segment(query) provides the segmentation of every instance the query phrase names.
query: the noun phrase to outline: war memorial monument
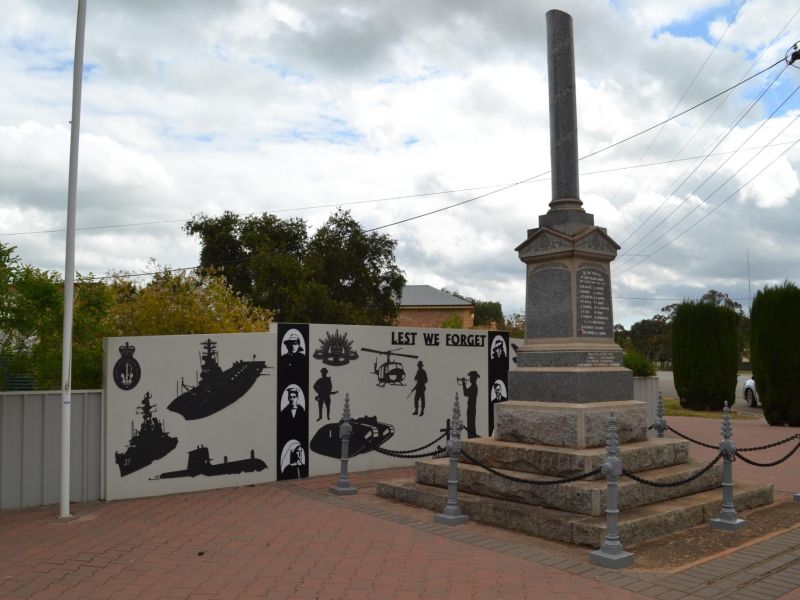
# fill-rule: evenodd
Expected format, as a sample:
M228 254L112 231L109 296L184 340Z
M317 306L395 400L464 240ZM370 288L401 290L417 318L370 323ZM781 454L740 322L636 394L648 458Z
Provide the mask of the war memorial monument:
M689 459L688 442L669 438L649 438L645 404L634 400L632 373L622 366L623 350L614 342L610 266L620 248L583 208L579 192L577 126L572 19L568 14L555 10L547 12L547 28L552 196L549 208L516 251L526 266L526 341L517 353L518 369L509 372L508 401L496 404L494 437L464 440L463 453L511 478L503 478L463 459L458 466L458 499L461 511L472 519L554 540L596 547L604 543L607 482L602 472L583 480L547 486L525 483L575 477L600 468L605 460L609 416L616 418L621 463L625 470L657 483L667 484L691 478L704 465ZM619 537L626 546L708 521L721 509L722 464L718 463L687 484L665 487L648 486L625 476L619 479ZM447 458L418 461L414 479L379 483L377 494L441 512L447 496ZM736 481L734 492L736 509L741 510L771 503L773 487Z

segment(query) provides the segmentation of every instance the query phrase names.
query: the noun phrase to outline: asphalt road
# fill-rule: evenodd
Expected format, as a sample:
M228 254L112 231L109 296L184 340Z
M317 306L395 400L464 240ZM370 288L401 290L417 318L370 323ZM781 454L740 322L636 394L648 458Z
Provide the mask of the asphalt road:
M750 414L758 416L763 416L763 412L760 406L756 408L752 408L746 405L743 395L744 382L752 376L748 373L738 375L737 379L736 394L736 400L733 409L737 412L744 414ZM659 379L659 389L665 397L669 397L678 398L674 385L672 371L658 371L657 375Z

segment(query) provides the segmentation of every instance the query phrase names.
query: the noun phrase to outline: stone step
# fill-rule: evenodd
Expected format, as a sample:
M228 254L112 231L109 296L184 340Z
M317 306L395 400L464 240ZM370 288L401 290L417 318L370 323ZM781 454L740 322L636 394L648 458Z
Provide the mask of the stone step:
M480 496L459 491L458 498L460 510L474 520L548 539L596 548L602 545L606 531L606 516L587 516L505 500ZM620 540L626 547L704 523L717 516L722 504L722 490L718 489L706 491L645 506L619 511ZM410 479L378 483L376 492L379 496L426 508L436 513L442 513L447 497L447 490L417 483ZM734 502L737 512L769 504L773 501L773 486L746 482L736 482L734 489Z
M573 482L554 485L535 485L509 480L489 472L477 465L461 462L458 466L459 490L479 495L510 500L573 513L595 516L605 514L607 487L605 479ZM619 507L623 510L645 505L710 489L721 489L722 475L722 460L694 481L675 487L652 487L623 476L619 478ZM431 459L416 462L416 482L425 485L446 488L448 475L448 459ZM652 481L665 483L684 479L701 469L706 464L692 461L683 464L644 472L640 476ZM502 473L518 478L535 481L547 481L558 478L504 469L497 469Z
M601 466L607 455L606 448L576 449L502 441L491 438L475 438L463 441L464 450L479 461L492 467L563 478L591 471ZM645 441L624 444L619 447L620 455L624 468L634 473L686 463L689 459L687 441L667 438L652 438ZM605 478L601 473L590 479L600 479Z

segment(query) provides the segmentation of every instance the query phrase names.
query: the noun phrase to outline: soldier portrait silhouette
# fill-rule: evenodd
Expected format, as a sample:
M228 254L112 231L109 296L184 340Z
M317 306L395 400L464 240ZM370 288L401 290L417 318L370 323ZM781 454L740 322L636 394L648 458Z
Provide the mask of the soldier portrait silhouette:
M506 386L503 380L498 379L493 383L492 390L492 395L490 400L489 415L489 435L493 435L494 423L494 405L507 401L507 393Z
M302 374L308 358L305 352L305 341L300 333L295 329L290 329L284 336L282 342L281 355L279 359L279 368L284 369L288 379L293 380L298 379Z
M505 342L502 337L499 336L494 339L491 350L491 360L499 359L507 358L507 351Z

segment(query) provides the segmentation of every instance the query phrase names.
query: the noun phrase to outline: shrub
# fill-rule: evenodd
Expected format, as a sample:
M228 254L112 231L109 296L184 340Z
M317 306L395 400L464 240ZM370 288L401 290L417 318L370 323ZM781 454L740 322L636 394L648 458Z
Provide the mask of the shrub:
M463 328L463 322L461 317L457 314L453 314L445 319L441 324L441 328L459 329Z
M756 294L751 311L751 358L754 377L757 383L759 397L764 409L764 415L769 425L781 425L800 426L800 290L794 283L786 282L780 286L768 287Z
M721 410L726 400L731 407L734 403L737 380L738 354L738 327L739 315L732 309L703 302L685 302L678 305L672 326L673 372L675 385L682 407L697 410Z
M623 366L629 369L633 372L633 376L638 377L653 377L656 373L656 366L641 353L635 350L629 350L624 353L623 358Z

